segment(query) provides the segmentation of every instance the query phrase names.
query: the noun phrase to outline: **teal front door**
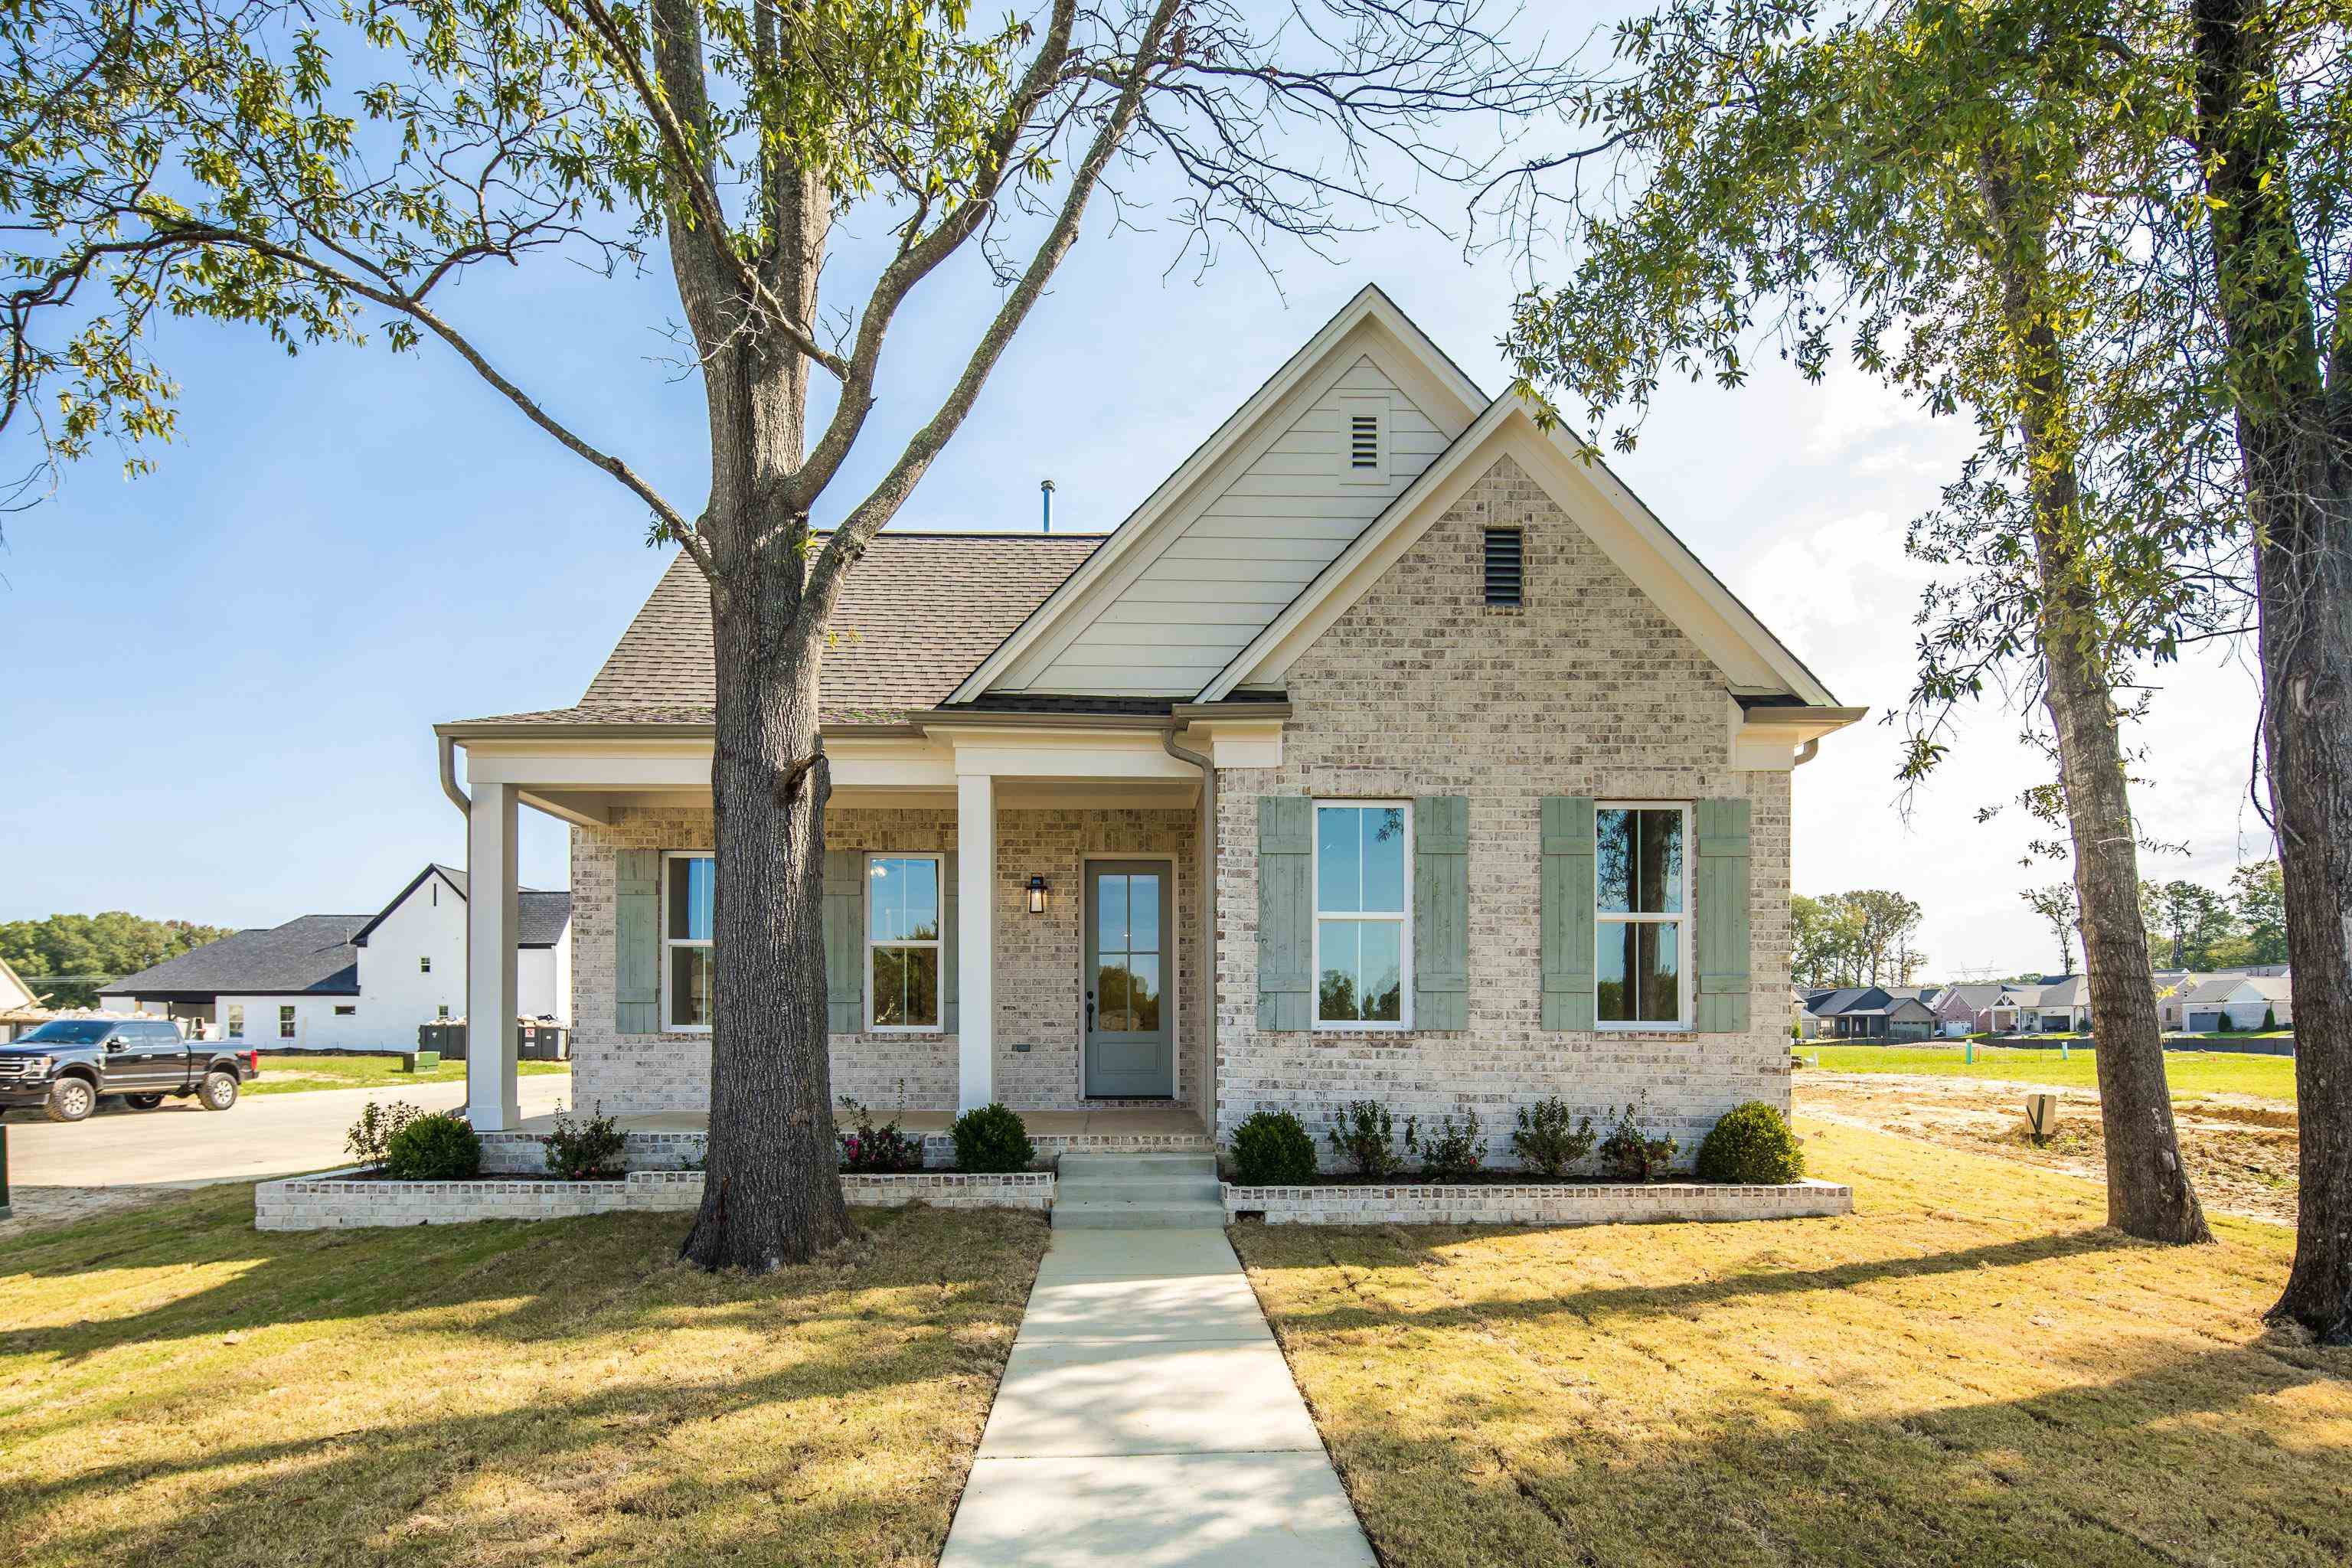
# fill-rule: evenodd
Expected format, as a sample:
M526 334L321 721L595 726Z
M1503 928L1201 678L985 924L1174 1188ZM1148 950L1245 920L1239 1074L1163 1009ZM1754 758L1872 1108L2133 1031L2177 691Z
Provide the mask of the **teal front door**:
M1175 1089L1172 1037L1173 1010L1168 988L1174 972L1170 867L1164 860L1087 861L1085 879L1085 1094L1090 1098L1171 1098Z

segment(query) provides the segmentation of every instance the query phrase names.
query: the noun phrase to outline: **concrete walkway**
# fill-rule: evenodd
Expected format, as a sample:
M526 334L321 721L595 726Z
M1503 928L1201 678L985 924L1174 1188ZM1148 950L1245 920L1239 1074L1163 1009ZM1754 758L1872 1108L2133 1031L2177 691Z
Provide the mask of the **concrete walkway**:
M1055 1230L1028 1305L942 1557L942 1568L1129 1564L1143 1568L1372 1568L1374 1558L1232 1247L1222 1230Z

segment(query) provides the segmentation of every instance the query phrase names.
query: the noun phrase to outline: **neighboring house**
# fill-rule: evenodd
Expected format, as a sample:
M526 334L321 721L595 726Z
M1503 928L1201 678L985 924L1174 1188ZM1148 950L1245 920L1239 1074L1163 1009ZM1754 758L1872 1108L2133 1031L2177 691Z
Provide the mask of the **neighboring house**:
M1945 987L1937 994L1933 1004L1937 1033L1949 1038L1997 1031L1992 1015L2005 994L2006 988L2001 983L1969 983Z
M2021 1032L2050 1034L2086 1031L2090 1026L2089 985L2086 974L2047 978L2034 990L2034 999L2031 1005L2021 1007L2020 1023Z
M2260 1030L2268 1017L2273 1017L2278 1027L2292 1027L2293 1011L2290 976L2231 973L2201 976L2181 1002L2183 1026L2189 1033L2219 1032L2225 1016L2232 1030Z
M1789 1104L1790 805L1793 767L1855 719L1615 477L1517 396L1486 397L1379 291L1368 289L1324 327L1108 536L884 531L846 580L819 692L830 776L824 906L833 1090L881 1107L1073 1109L1111 1101L1173 1102L1220 1140L1262 1107L1323 1122L1342 1101L1378 1097L1399 1119L1478 1111L1498 1158L1517 1106L1556 1094L1597 1118L1635 1096L1685 1150L1741 1100ZM491 885L510 878L519 805L572 823L576 1100L617 1114L707 1110L710 1076L713 674L707 588L690 561L675 560L576 707L439 725L444 749L465 748L476 951L512 934ZM476 1127L516 1123L513 1059L476 1037L468 1098ZM511 1016L513 977L482 966L467 1010Z
M1986 1009L1986 1028L1988 1032L2004 1034L2030 1032L2038 1023L2038 1008L2042 988L2039 983L2003 983L2000 997Z
M463 872L430 864L374 915L304 915L278 927L241 931L113 984L99 1002L105 1010L166 1012L194 1033L279 1048L415 1048L419 1025L440 1016L463 1016L466 987L466 878ZM568 1020L570 1005L570 894L518 889L517 998L525 1016Z
M1825 994L1816 1005L1815 1016L1823 1026L1823 1036L1843 1039L1914 1040L1928 1038L1936 1031L1936 1013L1921 997L1922 991L1933 995L1937 987L1870 987L1843 989Z
M31 988L5 960L0 960L0 1042L13 1040L18 1034L36 1026L48 1016L48 1011L40 1005L43 998Z

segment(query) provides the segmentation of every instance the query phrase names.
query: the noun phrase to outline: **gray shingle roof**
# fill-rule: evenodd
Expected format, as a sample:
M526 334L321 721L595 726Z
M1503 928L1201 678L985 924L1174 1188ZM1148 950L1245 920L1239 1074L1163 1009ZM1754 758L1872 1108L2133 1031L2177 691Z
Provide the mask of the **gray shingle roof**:
M831 623L835 640L824 655L819 704L827 722L883 721L939 704L1103 542L1100 534L922 533L885 531L848 575ZM505 717L505 721L562 723L635 722L709 723L715 700L708 585L683 552L672 563L574 709Z
M571 896L567 890L545 890L524 888L519 889L519 948L549 948L562 940L570 919ZM463 869L436 863L430 863L351 938L355 946L367 946L370 932L429 877L437 874L464 900L467 892L467 873Z
M369 921L371 916L323 914L300 916L276 928L254 928L234 933L102 988L106 994L151 995L163 993L358 994L357 952L350 939Z

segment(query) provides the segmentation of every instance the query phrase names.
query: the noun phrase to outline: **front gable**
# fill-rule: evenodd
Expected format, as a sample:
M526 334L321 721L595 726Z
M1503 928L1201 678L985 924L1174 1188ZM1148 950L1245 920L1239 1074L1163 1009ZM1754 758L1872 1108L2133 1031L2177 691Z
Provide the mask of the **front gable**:
M1131 515L952 695L956 704L1006 694L1189 698L1220 671L1392 503L1486 405L1485 396L1381 293L1369 287L1338 314Z

